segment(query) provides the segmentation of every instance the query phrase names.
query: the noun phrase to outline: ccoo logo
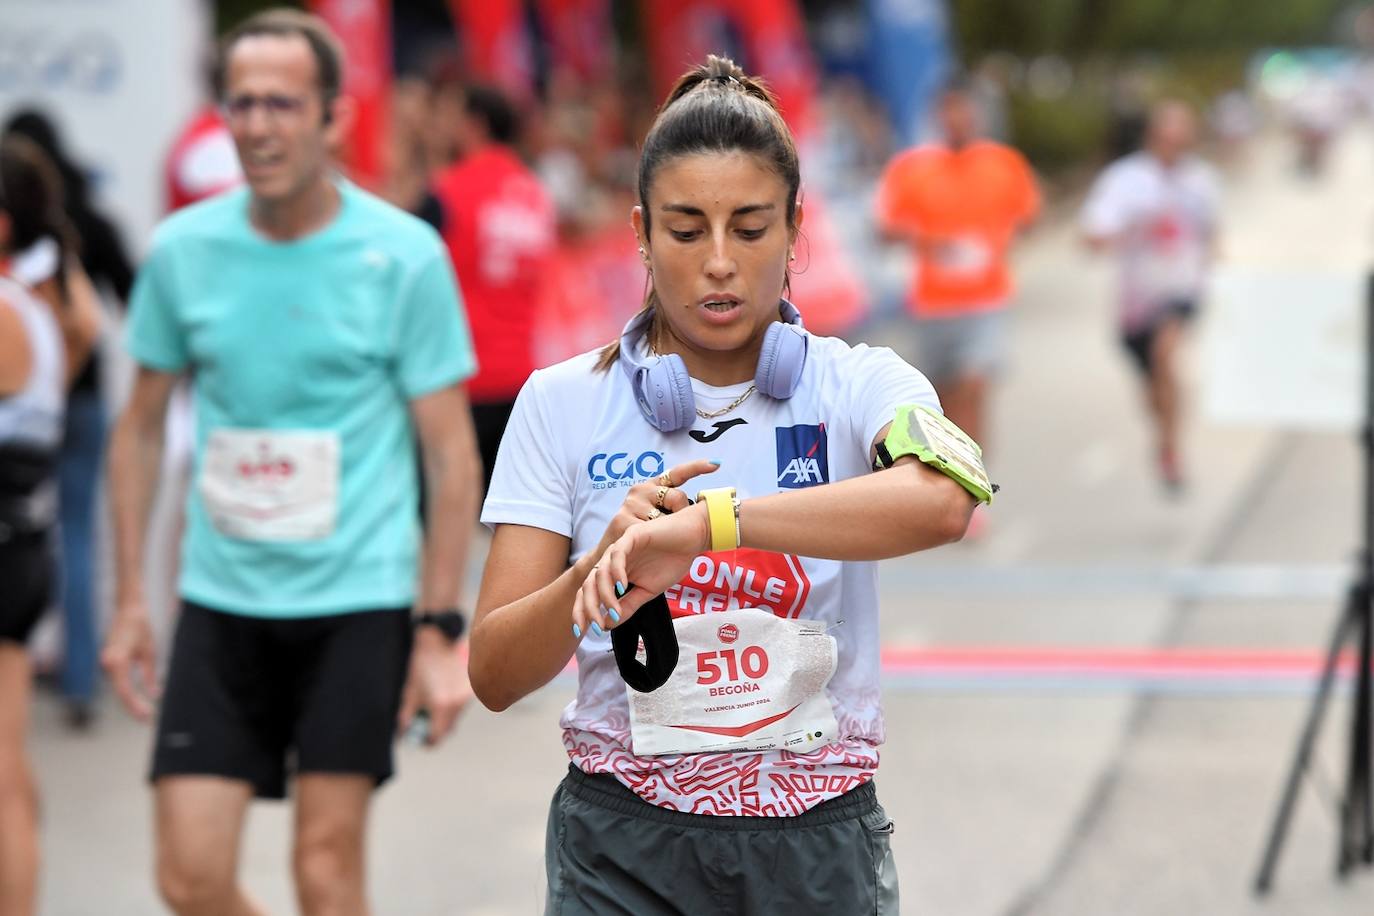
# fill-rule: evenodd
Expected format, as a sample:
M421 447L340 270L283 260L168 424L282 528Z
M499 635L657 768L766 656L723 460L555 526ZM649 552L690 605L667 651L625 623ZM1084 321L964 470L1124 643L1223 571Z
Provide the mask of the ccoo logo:
M626 452L608 453L598 453L592 456L587 465L587 470L593 489L607 489L631 486L635 480L652 478L661 475L665 469L664 455L655 451L646 451L633 456Z
M824 423L817 425L798 425L776 429L777 485L781 488L796 489L829 482L828 455L826 430Z

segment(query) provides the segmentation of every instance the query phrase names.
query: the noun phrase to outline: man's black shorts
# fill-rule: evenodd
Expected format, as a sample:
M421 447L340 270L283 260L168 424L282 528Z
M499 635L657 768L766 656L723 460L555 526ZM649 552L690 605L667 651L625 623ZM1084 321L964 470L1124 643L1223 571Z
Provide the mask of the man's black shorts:
M1147 376L1151 375L1153 370L1153 352L1156 338L1166 325L1173 321L1190 322L1196 314L1198 308L1193 300L1181 299L1170 303L1141 328L1130 330L1123 330L1121 337L1122 344L1129 354L1139 370Z
M412 639L409 609L355 612L312 618L268 619L225 613L184 601L176 629L157 730L150 779L173 775L215 775L250 782L260 798L284 798L288 773L334 773L368 775L379 785L393 774L393 743Z

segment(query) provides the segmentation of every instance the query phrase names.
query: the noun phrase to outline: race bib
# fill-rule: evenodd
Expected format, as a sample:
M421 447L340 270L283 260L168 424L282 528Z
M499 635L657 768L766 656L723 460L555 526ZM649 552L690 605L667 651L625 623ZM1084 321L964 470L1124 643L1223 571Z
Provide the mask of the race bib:
M985 240L976 236L969 235L954 238L938 246L936 257L940 270L949 275L966 278L976 276L986 272L992 264L994 255L992 248Z
M719 751L776 750L806 752L838 740L838 726L825 689L837 666L836 642L819 622L783 619L754 607L726 612L699 614L674 619L674 627L679 644L679 660L668 682L650 694L628 690L633 752L642 756Z
M1167 304L1183 299L1192 299L1198 295L1205 273L1205 244L1182 216L1166 211L1148 224L1145 230L1136 270L1137 284L1142 300L1151 305Z
M333 533L337 519L341 448L339 436L334 432L236 429L216 429L209 434L199 485L201 498L215 528L227 537L258 541L302 541L323 539Z

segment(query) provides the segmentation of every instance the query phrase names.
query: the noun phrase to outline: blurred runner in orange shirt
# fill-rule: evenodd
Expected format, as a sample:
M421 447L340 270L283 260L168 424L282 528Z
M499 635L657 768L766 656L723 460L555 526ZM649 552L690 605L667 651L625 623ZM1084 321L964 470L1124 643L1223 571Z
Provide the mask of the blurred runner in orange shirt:
M912 244L917 258L917 273L907 300L918 326L916 365L934 383L946 414L978 442L986 442L983 415L988 383L1005 361L1007 334L1005 309L1013 292L1006 254L1018 231L1032 220L1040 208L1040 196L1033 173L1021 154L1007 146L980 138L976 107L965 85L953 83L943 92L938 113L943 142L919 146L898 154L888 165L878 186L878 217L885 236Z

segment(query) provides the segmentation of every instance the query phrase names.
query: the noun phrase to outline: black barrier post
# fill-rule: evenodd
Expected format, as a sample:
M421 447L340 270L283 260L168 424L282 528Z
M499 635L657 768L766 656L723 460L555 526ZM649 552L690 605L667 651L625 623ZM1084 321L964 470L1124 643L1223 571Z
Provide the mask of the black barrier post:
M1363 541L1358 556L1358 567L1344 607L1334 629L1320 678L1282 793L1253 890L1262 897L1272 888L1274 874L1302 779L1308 768L1342 652L1353 635L1357 648L1354 695L1352 704L1348 775L1341 805L1337 865L1337 876L1343 879L1359 864L1374 865L1374 765L1374 623L1374 465L1374 272L1368 278L1365 308L1365 391L1363 424L1360 435L1363 464Z

